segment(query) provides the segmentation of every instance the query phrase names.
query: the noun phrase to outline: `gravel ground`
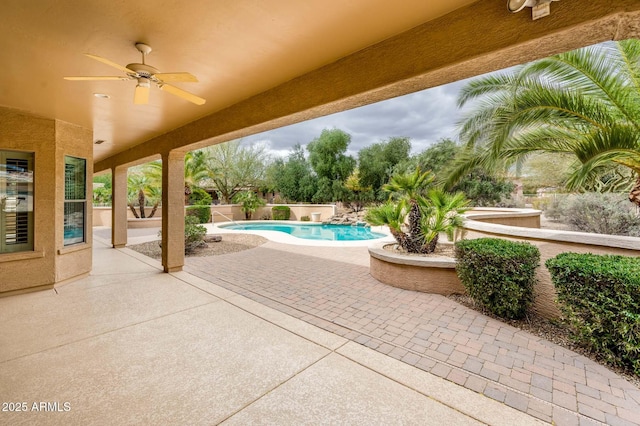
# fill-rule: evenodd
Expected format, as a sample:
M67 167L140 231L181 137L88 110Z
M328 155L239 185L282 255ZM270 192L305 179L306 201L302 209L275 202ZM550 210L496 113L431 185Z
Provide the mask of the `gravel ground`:
M260 236L249 234L237 234L222 234L222 241L206 243L206 246L200 247L192 252L187 254L187 256L210 256L219 255L237 252L257 247L267 242L266 238ZM160 241L152 241L145 243L127 246L129 248L154 259L161 259L161 254Z

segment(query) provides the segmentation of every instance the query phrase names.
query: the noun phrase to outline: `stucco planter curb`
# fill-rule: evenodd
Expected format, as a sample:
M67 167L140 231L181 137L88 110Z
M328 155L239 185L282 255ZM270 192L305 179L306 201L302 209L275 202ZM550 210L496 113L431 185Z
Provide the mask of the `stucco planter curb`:
M455 270L455 259L447 257L432 257L410 256L384 250L384 246L391 243L387 241L373 244L369 246L370 262L370 274L382 283L403 289L443 295L462 294L465 290L460 281Z

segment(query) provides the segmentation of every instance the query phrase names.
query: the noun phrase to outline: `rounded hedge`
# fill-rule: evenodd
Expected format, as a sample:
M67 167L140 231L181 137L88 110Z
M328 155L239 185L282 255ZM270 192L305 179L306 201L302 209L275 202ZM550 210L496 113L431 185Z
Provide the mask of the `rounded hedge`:
M290 216L290 207L286 206L276 206L272 207L272 216L273 220L289 220Z
M463 285L474 301L491 312L501 317L511 319L522 318L534 300L535 271L540 261L540 253L538 248L529 243L492 238L482 238L476 239L459 241L455 246L456 258L456 271Z
M186 207L186 216L194 216L198 219L199 223L208 223L211 218L211 209L209 205L194 205Z
M553 283L557 291L561 309L571 326L571 330L578 341L612 364L630 368L635 374L640 375L640 258L615 255L580 254L566 252L546 261L546 265L550 272Z

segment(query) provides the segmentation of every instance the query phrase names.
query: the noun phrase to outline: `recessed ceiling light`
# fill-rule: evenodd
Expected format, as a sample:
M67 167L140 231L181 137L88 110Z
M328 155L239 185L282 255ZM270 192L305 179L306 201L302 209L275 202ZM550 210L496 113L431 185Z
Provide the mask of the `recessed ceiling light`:
M100 98L109 99L110 97L109 95L101 93L94 93L93 95L98 98Z

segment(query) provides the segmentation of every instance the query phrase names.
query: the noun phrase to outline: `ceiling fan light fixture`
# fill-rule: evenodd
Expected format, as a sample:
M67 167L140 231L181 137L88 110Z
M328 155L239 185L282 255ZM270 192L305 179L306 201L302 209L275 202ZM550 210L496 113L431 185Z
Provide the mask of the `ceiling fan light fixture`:
M145 78L138 78L138 82L136 86L137 87L149 88L151 87L149 79Z

